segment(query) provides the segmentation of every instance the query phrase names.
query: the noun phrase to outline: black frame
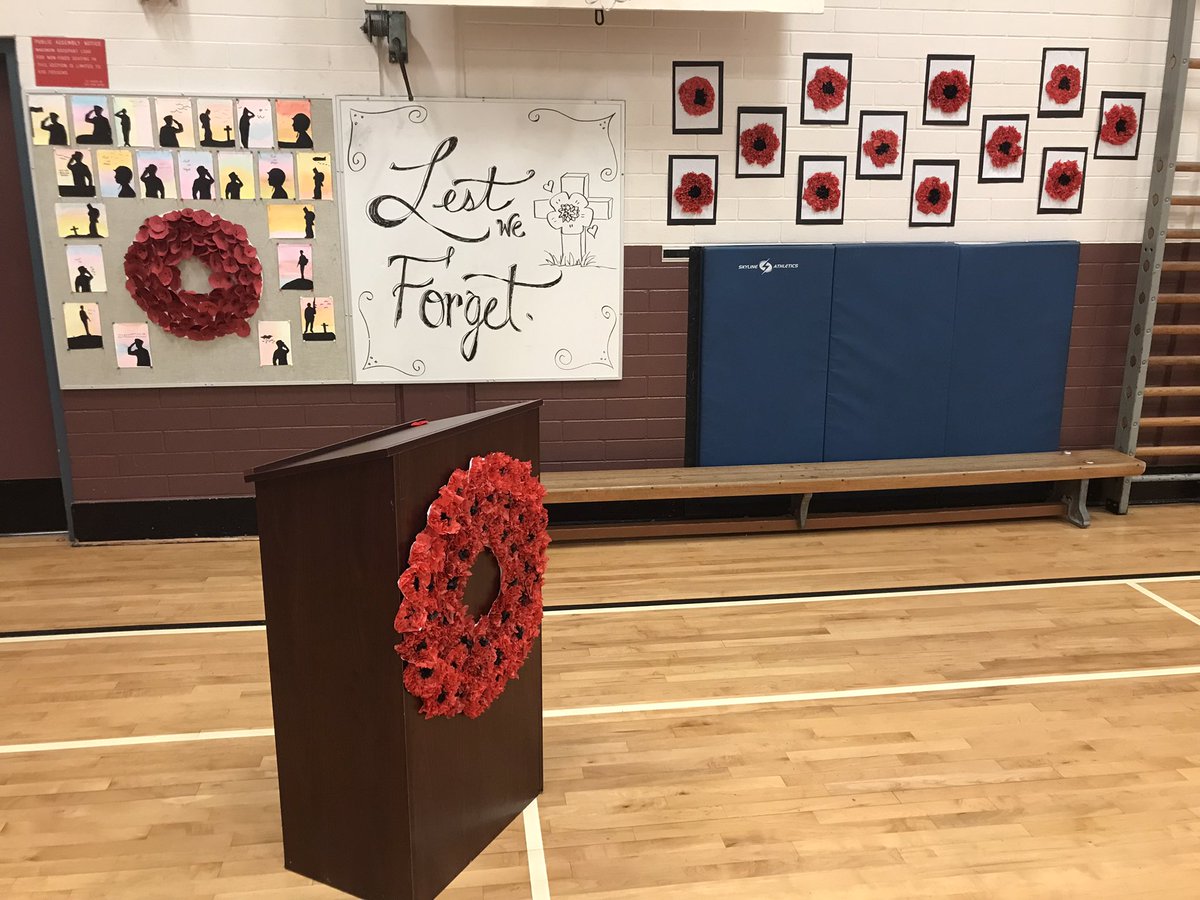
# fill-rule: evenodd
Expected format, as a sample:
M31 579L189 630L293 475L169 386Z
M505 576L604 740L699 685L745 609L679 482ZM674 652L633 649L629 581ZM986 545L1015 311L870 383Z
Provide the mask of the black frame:
M797 171L798 179L796 225L840 225L844 223L846 195L846 186L848 167L848 160L846 156L823 155L804 156L800 155L797 162ZM835 220L831 218L810 220L803 220L802 213L804 208L803 193L805 187L804 166L806 162L823 162L840 163L842 167L841 178L841 186L842 194L838 209L839 215Z
M1088 81L1088 70L1089 48L1083 47L1047 47L1043 49L1041 73L1038 84L1038 118L1083 118L1086 107L1086 93ZM1046 82L1048 78L1047 66L1048 62L1048 55L1052 52L1058 52L1083 53L1083 66L1081 72L1081 85L1079 99L1079 110L1043 109Z
M719 201L719 156L715 154L673 154L668 157L667 190L667 225L715 225L717 221L717 209ZM675 181L674 175L675 169L675 163L679 160L699 160L713 163L713 188L714 196L711 219L693 218L677 218L673 212Z
M1084 195L1086 187L1086 174L1088 155L1088 147L1046 147L1043 152L1043 157L1038 184L1038 215L1057 214L1081 214L1083 209ZM1082 155L1081 176L1081 185L1078 195L1079 199L1078 208L1074 209L1056 208L1043 208L1043 201L1045 190L1045 181L1051 153L1069 153Z
M843 105L845 114L843 118L839 120L834 118L809 118L806 114L807 93L800 103L802 124L828 125L843 125L848 124L850 116L851 92L853 84L852 66L853 60L853 54L829 53L813 53L803 53L802 61L803 82L806 90L810 77L808 71L809 60L834 60L846 62L846 72L847 86Z
M671 94L672 110L672 134L723 134L724 108L724 61L674 61L672 68ZM687 128L679 126L681 109L676 86L677 75L679 68L711 68L716 70L716 87L717 95L715 109L718 125L714 128Z
M958 159L917 159L913 160L909 207L909 227L953 227L956 221L956 213L960 179L960 168ZM921 221L914 221L915 192L918 186L917 169L922 166L952 167L954 172L950 208L950 218L948 222Z
M903 170L905 158L907 141L907 111L887 110L861 110L856 147L856 180L902 180L904 176ZM872 173L869 169L865 174L862 165L862 146L864 142L864 122L866 116L880 116L899 117L901 121L900 135L901 141L899 157L895 165L895 172L887 174Z
M787 133L787 106L760 107L754 106L738 106L737 113L734 147L735 157L735 178L783 178L786 174ZM750 169L743 171L744 162L740 150L740 138L743 130L742 117L745 113L761 116L781 116L781 122L779 130L781 145L779 151L780 169L779 173L765 172L757 172Z
M971 111L974 96L974 76L975 54L928 54L927 60L922 99L922 124L939 127L961 127L970 125ZM970 73L968 81L972 92L967 101L965 119L961 121L953 121L933 120L929 119L930 102L928 98L930 83L933 77L932 67L934 59L949 61L970 61Z
M1092 154L1093 159L1113 159L1127 161L1133 161L1138 159L1140 155L1140 147L1143 130L1143 119L1145 110L1146 92L1102 91L1097 121L1095 147ZM1110 99L1127 100L1135 100L1139 101L1138 112L1138 127L1133 156L1101 154L1101 146L1107 146L1100 140L1100 133L1104 123L1105 110Z
M979 165L977 179L978 183L1023 183L1026 178L1026 163L1029 155L1029 151L1027 143L1028 139L1030 120L1029 114L996 114L983 116L982 122L979 157ZM999 123L1021 121L1024 125L1022 139L1022 146L1025 151L1020 158L1020 176L1014 178L984 177L984 164L986 157L986 147L991 131L995 126L989 123Z

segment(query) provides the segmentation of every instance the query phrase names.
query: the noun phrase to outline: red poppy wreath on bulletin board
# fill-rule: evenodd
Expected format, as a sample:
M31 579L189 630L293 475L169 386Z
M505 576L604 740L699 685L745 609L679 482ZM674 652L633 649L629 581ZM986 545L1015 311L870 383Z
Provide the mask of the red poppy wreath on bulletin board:
M209 340L233 333L246 338L251 331L247 320L257 312L262 289L262 267L255 247L249 243L245 228L202 209L184 208L146 219L126 252L124 263L127 290L151 321L173 335L193 340ZM208 281L212 289L204 294L182 289L179 263L194 257L210 270Z
M935 108L947 114L955 113L967 103L971 94L971 86L964 72L957 69L946 71L941 71L931 81L927 96L930 104Z
M674 192L674 199L679 205L683 212L690 214L700 214L715 201L715 194L712 179L706 173L698 172L687 172L682 178L679 185Z
M701 76L693 76L682 83L678 90L678 96L683 109L688 115L696 117L703 116L712 112L715 106L716 96L712 83L708 79Z
M815 72L813 77L806 86L806 93L815 108L824 111L833 110L844 102L848 79L835 68L828 66L822 66Z
M406 664L403 679L406 688L422 702L421 711L427 718L465 715L476 719L501 695L510 680L516 677L540 632L543 613L542 588L549 542L547 513L543 505L544 488L532 474L531 464L497 452L472 459L468 470L456 470L427 511L427 526L417 535L409 551L408 566L397 582L403 597L393 626L402 638L394 648ZM473 618L463 601L472 567L485 547L491 550L500 569L500 592L480 618Z

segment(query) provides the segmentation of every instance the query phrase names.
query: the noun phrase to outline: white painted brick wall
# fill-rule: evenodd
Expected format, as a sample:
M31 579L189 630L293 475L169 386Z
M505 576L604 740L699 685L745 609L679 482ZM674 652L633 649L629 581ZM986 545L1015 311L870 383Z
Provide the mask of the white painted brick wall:
M1169 4L1162 0L899 0L826 0L826 12L814 15L614 11L603 28L594 26L591 11L411 7L414 44L410 72L419 96L624 99L628 108L626 242L657 243L897 240L1016 240L1068 238L1086 241L1139 240L1157 119ZM28 35L55 34L107 38L113 90L333 95L401 92L399 71L384 63L358 31L364 4L353 0L96 0L3 0L0 4L0 33L18 35L24 83L32 88ZM958 223L953 229L908 229L909 182L849 181L844 226L795 226L796 157L800 153L846 153L853 171L859 109L904 108L910 113L906 158L951 157L961 160ZM1140 161L1089 160L1084 210L1080 216L1036 216L1039 166L1044 145L1094 146L1100 91L1147 90ZM723 60L727 69L724 136L671 135L671 61L684 57ZM736 107L784 103L790 108L788 177L779 181L733 179ZM720 154L722 175L717 227L665 226L667 156L697 151ZM803 52L853 52L852 120L848 126L799 126ZM920 125L926 53L975 53L976 59L971 128L939 128ZM1035 119L1042 47L1089 46L1087 113L1081 119ZM975 179L982 115L1009 112L1032 114L1025 183L980 186ZM1181 159L1199 157L1200 86L1188 99ZM1181 191L1200 192L1200 178L1182 175Z

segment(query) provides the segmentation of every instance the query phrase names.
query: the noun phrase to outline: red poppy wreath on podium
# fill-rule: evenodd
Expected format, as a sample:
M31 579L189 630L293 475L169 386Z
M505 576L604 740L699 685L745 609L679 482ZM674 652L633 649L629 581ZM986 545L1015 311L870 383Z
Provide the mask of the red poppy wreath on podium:
M409 551L408 566L397 583L403 596L394 625L402 640L394 647L406 664L403 679L406 688L422 702L421 711L426 717L466 715L476 719L501 695L510 679L516 678L540 631L543 612L542 591L549 542L547 514L543 505L544 488L532 474L531 464L498 452L473 458L468 469L455 471L428 510L426 527L417 535ZM492 551L500 570L500 591L490 607L476 619L463 602L472 567L485 547Z
M245 228L202 209L182 209L146 219L125 254L126 289L151 321L173 335L194 340L208 340L234 333L246 338L251 332L247 320L257 312L262 288L262 267L255 247L249 243ZM208 281L212 290L204 294L182 289L179 264L189 258L196 258L210 270Z

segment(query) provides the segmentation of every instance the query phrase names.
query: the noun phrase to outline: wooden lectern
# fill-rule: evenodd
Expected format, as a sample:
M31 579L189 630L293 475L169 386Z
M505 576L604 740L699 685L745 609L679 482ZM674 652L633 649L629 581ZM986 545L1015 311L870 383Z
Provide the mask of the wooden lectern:
M498 450L528 461L539 471L539 401L422 424L410 423L257 468L247 475L256 492L286 868L361 898L432 899L534 800L543 788L541 645L538 640L517 677L481 718L423 718L416 699L404 688L393 623L401 599L397 586L413 537L424 528L427 508L455 468L465 468L472 457ZM496 597L500 576L494 559L485 551L472 574L465 599L476 615Z

